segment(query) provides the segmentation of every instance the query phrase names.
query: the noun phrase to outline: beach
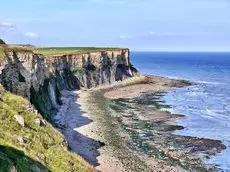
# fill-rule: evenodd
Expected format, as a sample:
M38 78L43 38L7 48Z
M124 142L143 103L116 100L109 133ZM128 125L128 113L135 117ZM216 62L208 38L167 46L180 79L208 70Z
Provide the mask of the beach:
M177 80L154 76L134 78L109 86L104 86L94 89L71 92L67 91L62 93L63 97L63 104L59 113L55 118L60 131L64 134L72 151L76 152L89 162L94 165L97 170L102 171L183 171L192 170L202 171L216 171L215 167L210 165L206 165L202 160L225 149L225 147L220 141L186 136L173 135L171 131L182 130L182 126L176 125L175 120L184 118L184 114L172 114L169 112L160 109L169 107L160 100L163 93L177 88L189 86L195 84L190 82L182 80Z

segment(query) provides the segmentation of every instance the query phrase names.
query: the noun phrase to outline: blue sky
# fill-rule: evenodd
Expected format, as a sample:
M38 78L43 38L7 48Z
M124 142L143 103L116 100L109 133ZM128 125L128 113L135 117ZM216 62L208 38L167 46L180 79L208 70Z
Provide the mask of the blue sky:
M1 12L0 19L0 36L9 43L28 43L41 46L107 46L128 47L134 50L178 51L230 51L230 0L19 0L8 0L1 2L0 10Z

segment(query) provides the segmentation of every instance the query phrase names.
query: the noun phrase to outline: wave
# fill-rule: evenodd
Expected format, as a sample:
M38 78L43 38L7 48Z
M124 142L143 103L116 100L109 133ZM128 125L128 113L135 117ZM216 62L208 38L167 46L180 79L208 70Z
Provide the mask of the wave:
M201 80L197 81L198 83L205 84L218 85L225 85L227 83L218 82L204 81L199 81Z

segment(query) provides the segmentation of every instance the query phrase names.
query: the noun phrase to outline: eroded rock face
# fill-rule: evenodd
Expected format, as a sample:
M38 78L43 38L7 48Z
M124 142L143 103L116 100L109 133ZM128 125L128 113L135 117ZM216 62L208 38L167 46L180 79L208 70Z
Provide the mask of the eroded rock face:
M109 84L115 81L122 80L126 78L134 76L134 71L130 63L129 56L129 49L120 49L122 50L110 51L102 51L87 53L81 53L62 56L55 56L53 60L53 64L56 75L60 81L61 81L61 78L65 78L67 80L62 80L62 82L59 82L59 88L66 87L84 87L91 88L103 84Z
M6 52L7 59L2 66L2 69L0 77L1 84L8 90L16 94L26 97L30 98L30 88L32 87L37 91L39 90L40 86L44 84L44 82L45 78L49 78L50 74L47 68L46 64L45 59L43 56L34 54L29 52L22 52L18 53L11 51L7 51L9 52Z
M111 51L98 51L86 53L81 53L59 56L55 56L47 60L47 58L40 54L35 54L32 52L21 52L9 51L5 52L7 59L0 64L0 84L6 89L11 92L29 99L39 112L43 114L46 118L51 120L51 116L57 112L57 110L61 104L60 91L65 89L69 90L78 89L82 87L91 88L103 84L109 84L116 81L122 80L126 78L134 76L137 71L131 66L129 58L129 49L118 49Z

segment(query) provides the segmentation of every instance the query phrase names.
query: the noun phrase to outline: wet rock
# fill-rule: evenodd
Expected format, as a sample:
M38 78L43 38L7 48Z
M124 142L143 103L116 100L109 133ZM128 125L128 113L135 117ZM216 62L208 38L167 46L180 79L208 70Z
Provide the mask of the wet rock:
M9 172L18 172L15 166L11 166L9 170Z
M37 119L34 120L37 125L41 126L45 126L46 124L45 120L37 118Z
M22 116L18 115L14 115L14 119L23 127L25 126L24 118Z
M48 169L46 169L36 166L38 165L33 165L32 168L34 172L48 172Z

